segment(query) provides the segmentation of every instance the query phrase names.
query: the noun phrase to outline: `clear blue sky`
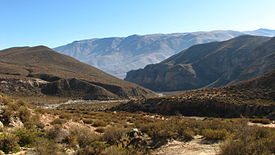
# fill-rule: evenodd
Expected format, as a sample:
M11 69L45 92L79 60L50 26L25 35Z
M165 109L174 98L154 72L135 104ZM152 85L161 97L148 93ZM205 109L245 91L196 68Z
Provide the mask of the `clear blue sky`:
M54 47L69 43L73 41L78 40L102 37L125 36L136 34L168 33L181 32L217 30L217 29L246 30L251 30L261 28L275 29L275 0L0 0L0 49L17 46L26 46L45 45L50 47Z

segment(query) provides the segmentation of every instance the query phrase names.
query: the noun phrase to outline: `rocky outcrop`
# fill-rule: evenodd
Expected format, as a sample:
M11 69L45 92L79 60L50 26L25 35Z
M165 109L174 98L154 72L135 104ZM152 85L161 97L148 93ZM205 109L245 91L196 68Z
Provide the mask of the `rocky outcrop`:
M190 99L168 98L160 98L158 99L151 99L140 101L132 101L126 104L121 105L112 109L113 110L121 110L129 112L138 112L140 111L145 112L156 113L164 115L177 115L190 116L213 117L233 118L242 117L267 117L271 119L275 119L275 105L266 105L244 104L240 104L221 101L213 99L196 99L194 98Z
M195 89L205 87L218 87L253 78L275 68L275 38L252 36L241 36L230 40L222 42L216 42L198 45L196 45L173 56L157 64L147 66L143 69L136 70L128 72L125 80L136 83L152 90L159 91L174 91Z

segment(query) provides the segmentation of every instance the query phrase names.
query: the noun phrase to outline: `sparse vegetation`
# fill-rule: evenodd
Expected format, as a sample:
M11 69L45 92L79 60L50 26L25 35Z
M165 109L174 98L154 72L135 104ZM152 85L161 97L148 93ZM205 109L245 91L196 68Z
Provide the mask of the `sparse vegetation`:
M274 129L263 128L255 127L243 127L245 128L240 128L240 130L236 132L234 136L226 141L222 146L221 149L221 155L241 155L245 154L256 155L260 154L263 155L270 155L275 153L275 143L274 138L275 140L275 134Z
M202 135L208 141L219 141L223 143L221 150L221 155L226 155L237 154L237 150L243 154L256 154L261 151L267 154L274 153L274 144L273 140L275 135L274 130L257 127L248 126L248 121L267 122L266 119L216 119L218 118L198 119L186 118L179 116L169 116L153 115L145 113L109 112L101 112L74 110L48 110L39 108L35 109L21 101L17 104L18 102L11 99L5 99L5 105L1 119L7 121L1 134L0 143L3 151L8 152L15 152L20 150L20 147L34 147L39 154L65 154L67 149L73 150L75 154L120 154L124 155L133 154L149 154L152 149L157 148L165 144L170 140L187 141L191 141L195 135ZM9 122L11 117L18 117L24 126L15 130L7 130ZM46 125L40 121L42 115L50 115L52 120Z
M268 119L261 118L263 119L259 118L257 119L250 119L251 122L256 123L266 124L270 124L272 122Z
M206 129L202 131L202 135L208 140L225 140L226 138L229 134L225 129L221 130Z
M19 139L16 135L8 133L0 133L0 150L1 150L6 153L10 153L14 152L19 151L19 144L18 146Z

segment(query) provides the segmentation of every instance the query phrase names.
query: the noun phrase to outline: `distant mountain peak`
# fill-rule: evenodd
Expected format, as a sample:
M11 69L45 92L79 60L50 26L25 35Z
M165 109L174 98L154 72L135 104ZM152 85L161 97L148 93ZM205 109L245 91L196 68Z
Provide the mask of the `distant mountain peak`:
M158 63L171 56L194 45L199 44L217 41L223 41L242 35L246 34L255 35L273 36L273 31L250 31L242 32L230 30L215 30L210 32L205 31L191 32L180 33L162 34L136 35L138 34L131 35L127 37L118 37L98 38L86 40L82 40L69 44L55 48L55 50L63 54L71 56L85 63L89 64L98 68L106 72L122 79L125 78L127 72L131 70L142 68L149 64Z

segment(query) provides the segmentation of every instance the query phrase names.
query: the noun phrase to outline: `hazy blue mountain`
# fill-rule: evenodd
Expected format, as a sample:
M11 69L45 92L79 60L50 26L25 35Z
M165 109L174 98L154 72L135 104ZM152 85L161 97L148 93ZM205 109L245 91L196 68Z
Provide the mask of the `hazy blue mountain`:
M261 29L256 30L252 31L245 31L244 33L252 35L265 36L271 37L275 36L275 30L273 30L261 28Z
M205 43L216 41L222 41L226 40L245 34L245 33L258 35L269 36L274 35L274 31L265 29L261 29L254 31L241 32L235 31L225 31L225 30L205 32L178 33L170 34L163 34L141 35L132 35L127 37L123 37L103 38L86 40L76 41L66 45L55 48L55 50L63 54L71 56L81 61L91 65L100 69L108 73L120 78L124 78L128 71L137 69L142 68L149 64L157 63L175 54L196 44L200 44Z

